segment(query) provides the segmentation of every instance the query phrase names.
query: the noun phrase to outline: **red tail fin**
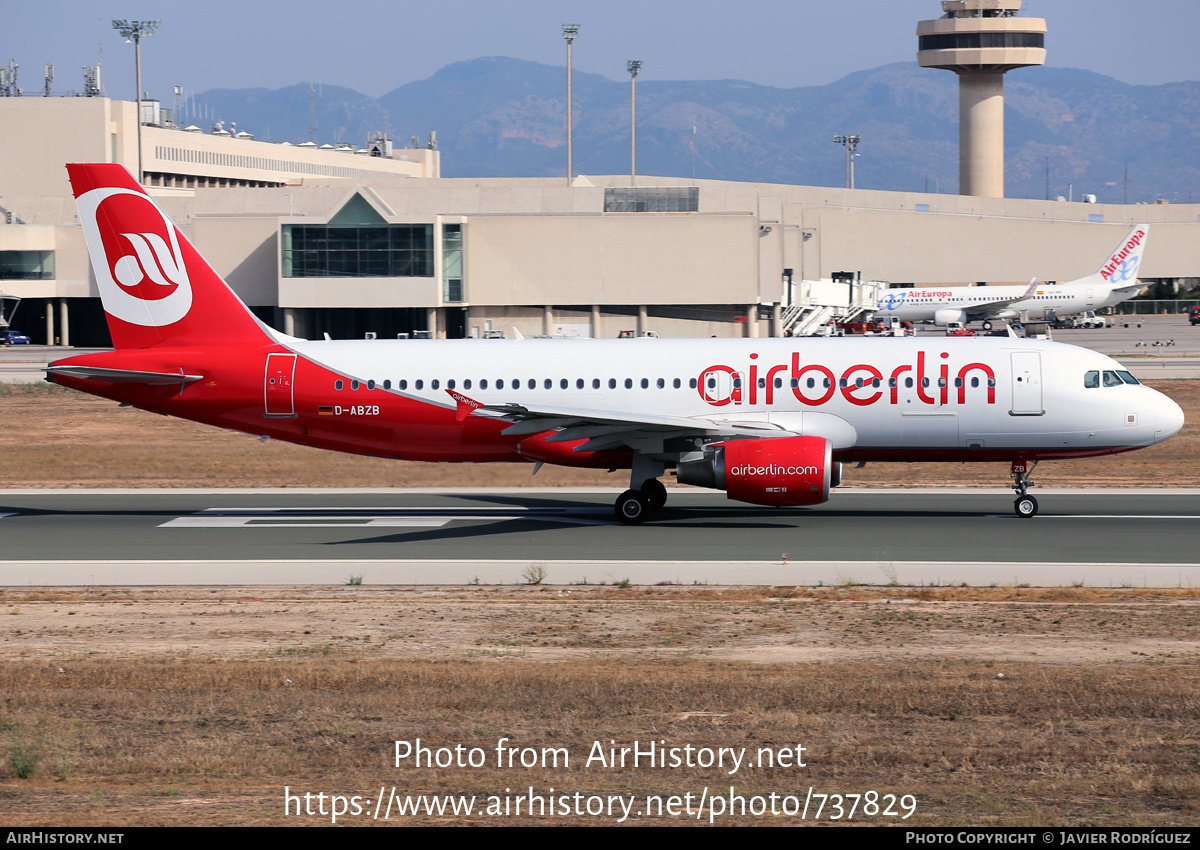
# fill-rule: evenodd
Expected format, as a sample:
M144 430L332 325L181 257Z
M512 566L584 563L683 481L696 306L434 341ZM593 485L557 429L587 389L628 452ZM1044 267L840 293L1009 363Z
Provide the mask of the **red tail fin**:
M270 338L256 318L195 249L122 165L110 164L68 164L68 171L115 348L143 348L161 344L180 345L266 341Z

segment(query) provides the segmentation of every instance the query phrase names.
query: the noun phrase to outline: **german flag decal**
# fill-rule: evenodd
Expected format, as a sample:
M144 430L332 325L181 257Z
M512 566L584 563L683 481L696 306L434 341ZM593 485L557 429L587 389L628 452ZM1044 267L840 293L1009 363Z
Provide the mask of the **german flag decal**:
M318 411L319 415L334 415L334 406L319 406Z

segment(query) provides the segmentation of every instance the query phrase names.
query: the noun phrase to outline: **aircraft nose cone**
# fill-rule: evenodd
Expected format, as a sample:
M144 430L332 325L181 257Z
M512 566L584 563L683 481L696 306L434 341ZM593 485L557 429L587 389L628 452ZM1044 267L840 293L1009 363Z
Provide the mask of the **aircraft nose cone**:
M1175 401L1161 394L1155 409L1155 440L1160 442L1173 436L1180 431L1184 424L1184 414L1182 409Z

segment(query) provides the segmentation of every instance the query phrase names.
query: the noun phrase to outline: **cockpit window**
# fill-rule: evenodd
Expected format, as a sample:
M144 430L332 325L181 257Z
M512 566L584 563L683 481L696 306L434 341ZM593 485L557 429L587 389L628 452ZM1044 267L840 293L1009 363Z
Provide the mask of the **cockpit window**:
M1125 384L1133 384L1135 385L1140 383L1130 372L1118 369L1117 374Z
M1085 388L1099 388L1099 376L1100 374L1098 370L1092 370L1085 373L1084 384Z
M1122 382L1115 371L1105 370L1103 373L1103 383L1105 387L1121 386Z

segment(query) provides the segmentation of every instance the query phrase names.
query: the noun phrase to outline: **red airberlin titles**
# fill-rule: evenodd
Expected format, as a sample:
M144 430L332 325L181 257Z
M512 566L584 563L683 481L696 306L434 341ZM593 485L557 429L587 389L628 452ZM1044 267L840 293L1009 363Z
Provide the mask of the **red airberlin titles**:
M791 352L791 366L781 364L765 369L763 379L759 378L760 366L752 362L748 368L749 376L743 388L740 371L726 365L713 365L701 372L697 388L702 400L715 407L730 405L771 406L790 403L790 398L777 396L782 390L780 374L790 376L786 386L792 397L802 405L816 407L828 404L838 392L849 403L859 406L871 405L887 397L892 405L898 404L901 384L916 388L918 399L929 405L950 404L950 373L948 363L942 362L932 382L937 397L926 392L931 385L925 366L926 352L920 349L916 354L916 365L906 364L891 369L885 387L884 372L870 364L857 364L844 369L839 381L830 367L814 363L800 365L800 352ZM983 362L971 362L958 369L954 381L959 406L966 403L968 377L972 372L985 377L987 404L995 404L995 371ZM714 375L725 374L729 380L715 381ZM949 352L940 352L940 358L949 359ZM818 393L815 397L806 393L805 388ZM759 355L751 352L750 359L755 361Z
M103 164L68 166L115 351L69 357L48 366L48 380L147 410L319 448L398 459L455 462L519 461L630 469L630 487L616 501L617 518L639 524L667 501L660 477L674 467L679 482L725 490L731 499L774 506L819 505L839 483L843 461L982 460L1013 463L1018 515L1033 516L1037 502L1026 494L1029 468L1036 460L1109 454L1161 442L1182 427L1182 412L1171 400L1137 383L1118 363L1093 352L1046 342L1014 339L672 340L305 340L281 334L258 321L121 166Z

